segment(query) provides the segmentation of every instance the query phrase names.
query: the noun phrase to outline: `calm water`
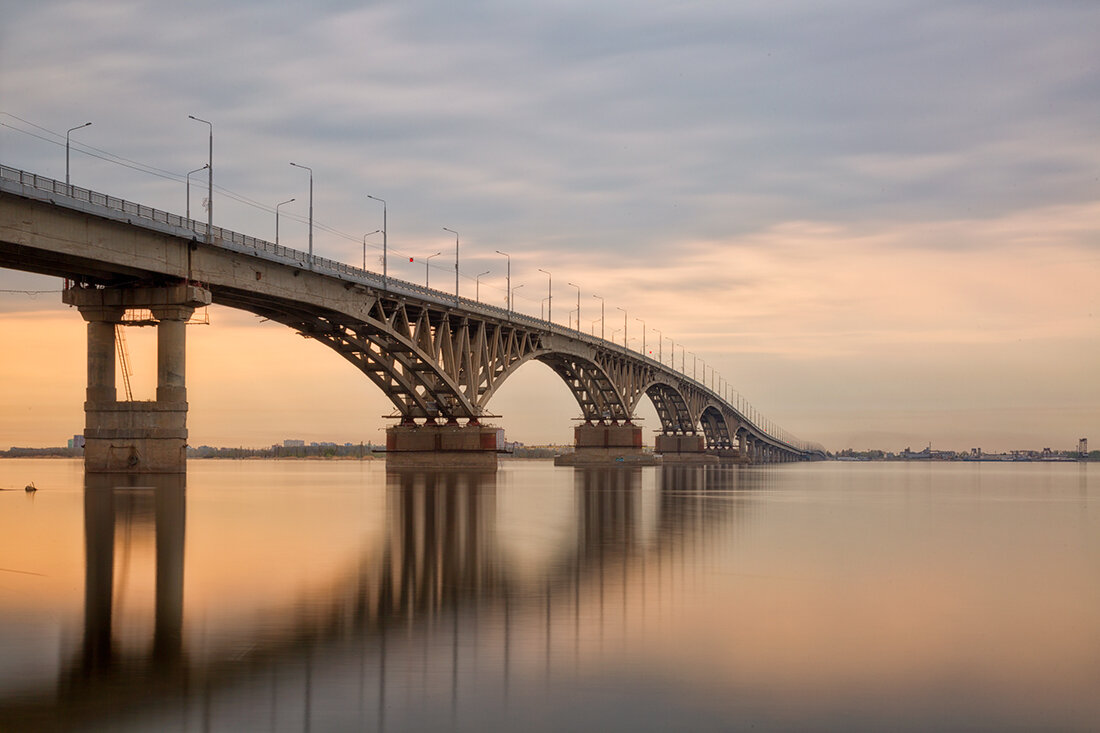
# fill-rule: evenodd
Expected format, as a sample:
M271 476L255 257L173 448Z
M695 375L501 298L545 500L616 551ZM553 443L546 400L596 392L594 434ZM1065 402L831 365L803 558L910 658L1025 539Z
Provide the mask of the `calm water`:
M0 460L0 505L0 730L315 730L835 730L1099 730L1100 707L1100 470L1078 464L811 464L755 468L649 468L585 471L538 462L505 462L496 473L387 474L383 462L192 461L185 485L86 486L79 462ZM29 496L21 488L32 479L41 490Z

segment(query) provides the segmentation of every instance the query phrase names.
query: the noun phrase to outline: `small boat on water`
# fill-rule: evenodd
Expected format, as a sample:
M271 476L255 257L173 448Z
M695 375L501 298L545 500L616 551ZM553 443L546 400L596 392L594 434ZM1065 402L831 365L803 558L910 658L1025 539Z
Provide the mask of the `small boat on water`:
M31 483L25 486L25 491L28 492L34 492L38 490L35 486L33 480Z

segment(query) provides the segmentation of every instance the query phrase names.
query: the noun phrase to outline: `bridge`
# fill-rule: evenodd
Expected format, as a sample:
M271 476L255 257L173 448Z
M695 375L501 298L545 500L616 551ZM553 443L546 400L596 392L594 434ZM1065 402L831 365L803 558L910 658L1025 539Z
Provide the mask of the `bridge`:
M661 422L655 450L667 461L787 462L823 456L821 446L800 441L755 412L729 400L730 386L698 380L662 361L576 329L320 257L18 169L0 166L0 266L65 278L64 302L76 306L88 325L85 470L108 472L171 472L184 470L186 442L185 324L196 308L212 303L244 310L280 323L333 349L377 385L394 404L397 424L387 429L387 459L396 465L483 466L496 461L496 430L484 424L492 397L509 376L532 359L546 364L566 383L582 412L574 434L577 462L644 462L640 427L632 423L643 394L652 401ZM155 401L119 401L115 380L117 325L136 320L158 328L158 369Z

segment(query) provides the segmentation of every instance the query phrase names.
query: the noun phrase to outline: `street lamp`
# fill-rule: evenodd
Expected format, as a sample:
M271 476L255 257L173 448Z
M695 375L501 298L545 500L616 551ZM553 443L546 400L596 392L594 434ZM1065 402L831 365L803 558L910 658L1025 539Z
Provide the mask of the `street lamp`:
M538 267L538 271L548 275L548 287L547 310L547 316L546 320L552 324L552 276L550 272Z
M92 125L92 122L87 122L69 129L66 134L66 177L65 181L67 189L70 187L70 167L69 163L70 151L70 132ZM68 191L69 195L71 196L71 190Z
M308 244L309 268L313 270L313 173L312 168L291 162L290 165L309 171L309 225Z
M366 238L374 234L383 231L380 229L376 229L371 232L364 234L362 243L363 245L362 256L363 260L362 269L366 272L366 246L367 248Z
M455 301L457 307L459 298L459 233L456 231L443 226L443 230L455 234L456 239L455 248Z
M577 330L580 331L581 329L581 312L580 308L581 298L581 291L579 286L570 282L567 284L577 289Z
M510 289L509 294L509 300L512 305L514 305L514 292L525 285L522 283ZM511 306L510 309L511 311Z
M593 294L593 297L601 300L601 316L600 320L601 324L601 339L603 339L605 331L604 325L605 305L604 298L598 295Z
M432 255L428 256L425 261L426 273L426 280L425 287L428 288L429 286L429 267L430 259L441 254L441 252L437 252Z
M278 203L275 208L276 216L275 239L275 243L278 247L279 241L279 219L280 215L279 208L283 205L293 202L297 199L292 198L291 199Z
M382 229L383 237L383 280L384 288L388 289L387 266L387 206L386 201L371 195L367 195L367 198L383 203L383 225Z
M644 359L646 355L646 329L644 320L639 318L634 319L642 323L643 332L642 341L642 353Z
M209 242L213 243L212 222L212 211L213 207L212 186L212 123L189 114L188 118L209 125L209 143L208 164L207 168L208 172L208 199L207 203L208 219L208 229L207 233Z
M624 337L624 343L623 341L624 348L628 348L627 341L627 331L628 315L626 309L619 307L615 307L624 313L624 325L623 329Z
M480 302L479 291L480 281L480 277L490 274L490 271L485 271L477 275L475 279L475 298L476 302Z
M188 172L185 178L186 180L186 219L190 222L190 175L200 171L204 170L209 166L205 165L197 169Z
M658 335L658 352L659 350L658 361L663 364L663 356L662 352L663 348L663 335L661 330L655 328L654 330Z
M496 254L501 254L507 258L506 291L506 303L508 312L512 310L512 290L510 284L510 255L496 249Z

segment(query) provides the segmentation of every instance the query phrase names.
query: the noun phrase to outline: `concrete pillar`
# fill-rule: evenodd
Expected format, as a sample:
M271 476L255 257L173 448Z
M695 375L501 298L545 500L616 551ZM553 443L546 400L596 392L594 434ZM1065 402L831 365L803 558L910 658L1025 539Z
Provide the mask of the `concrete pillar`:
M87 311L81 309L81 314L87 322L87 379L86 400L90 403L111 403L117 400L115 376L115 354L116 350L115 329L123 314L121 309L91 309Z
M186 403L185 363L186 359L186 324L193 312L193 308L182 306L165 306L151 309L158 322L158 376L156 398L158 402L171 402Z

